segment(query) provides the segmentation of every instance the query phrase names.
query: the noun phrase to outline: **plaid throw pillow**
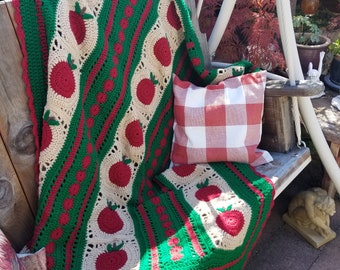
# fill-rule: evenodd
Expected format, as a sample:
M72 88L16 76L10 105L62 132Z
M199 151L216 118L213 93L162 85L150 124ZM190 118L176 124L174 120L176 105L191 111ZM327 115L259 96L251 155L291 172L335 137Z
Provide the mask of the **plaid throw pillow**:
M201 163L221 161L229 161L247 163L256 166L272 161L272 158L268 152L257 148L261 138L262 128L262 121L265 85L266 81L266 71L260 71L226 79L216 85L209 85L205 87L199 87L187 81L183 81L173 74L174 108L174 142L171 156L172 160L175 164L186 164Z

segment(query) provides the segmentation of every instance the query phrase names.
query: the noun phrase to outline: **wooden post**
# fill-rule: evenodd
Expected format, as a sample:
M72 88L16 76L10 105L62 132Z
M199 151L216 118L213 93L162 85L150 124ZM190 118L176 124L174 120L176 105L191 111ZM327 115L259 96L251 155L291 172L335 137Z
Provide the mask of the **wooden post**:
M34 225L34 219L25 194L23 191L21 184L10 159L5 146L0 136L0 210L0 227L3 231L11 243L14 249L19 252L22 248L30 239L33 233Z
M37 185L35 179L34 169L35 159L35 148L28 106L28 100L25 91L25 86L22 79L22 69L21 67L22 55L11 17L12 13L10 3L0 2L0 34L1 38L0 55L0 123L0 226L17 251L29 240L33 232L34 218L37 206Z

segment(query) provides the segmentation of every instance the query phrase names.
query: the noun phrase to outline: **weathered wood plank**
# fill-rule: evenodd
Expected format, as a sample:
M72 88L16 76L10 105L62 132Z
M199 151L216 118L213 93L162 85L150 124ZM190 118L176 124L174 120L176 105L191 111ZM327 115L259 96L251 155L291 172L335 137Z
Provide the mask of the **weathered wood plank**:
M8 13L11 18L12 23L14 27L16 27L16 23L14 19L14 9L12 5L12 0L4 0L4 1L6 5L6 7L8 11Z
M32 211L35 212L37 204L37 187L35 179L34 171L35 153L32 130L32 124L29 116L28 101L25 92L25 87L22 78L22 69L21 67L22 55L13 25L6 6L5 2L0 2L0 36L5 38L1 40L0 51L0 109L0 132L9 155L27 198Z
M291 107L292 105L291 98L286 96L276 97L269 97L265 96L265 102L263 119L262 134L261 141L259 147L265 149L269 151L280 152L287 152L293 148L296 144L296 138L292 112Z
M323 83L321 82L314 82L307 80L296 81L296 85L292 86L290 85L288 80L283 81L275 80L268 80L266 86L266 90L265 94L267 97L271 97L294 96L316 96L320 94L324 91L325 88Z
M32 236L34 227L34 219L27 201L27 199L24 193L20 182L12 165L11 161L8 156L6 148L1 137L0 138L0 210L0 227L8 238L17 252L21 250L24 245L29 241Z
M256 167L256 171L266 176L271 179L274 184L275 188L275 198L282 192L301 171L310 163L311 159L310 152L309 148L297 148L297 147L286 153L270 152L274 160L273 162L269 163Z

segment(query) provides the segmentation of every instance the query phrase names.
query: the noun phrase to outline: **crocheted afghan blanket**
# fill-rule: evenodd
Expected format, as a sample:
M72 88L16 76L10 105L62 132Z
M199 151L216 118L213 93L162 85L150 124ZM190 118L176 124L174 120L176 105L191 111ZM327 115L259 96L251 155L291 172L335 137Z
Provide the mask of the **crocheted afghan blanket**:
M273 203L273 188L269 180L256 174L250 165L238 163L213 163L170 167L170 155L172 142L173 110L172 74L176 73L181 78L203 85L232 76L234 68L247 72L247 66L235 64L227 69L205 70L201 48L190 19L190 11L183 0L115 0L111 1L93 0L35 0L17 0L13 2L23 54L23 68L37 148L37 179L39 186L39 204L34 235L30 244L33 252L45 246L48 269L201 269L239 269L243 267L266 221Z

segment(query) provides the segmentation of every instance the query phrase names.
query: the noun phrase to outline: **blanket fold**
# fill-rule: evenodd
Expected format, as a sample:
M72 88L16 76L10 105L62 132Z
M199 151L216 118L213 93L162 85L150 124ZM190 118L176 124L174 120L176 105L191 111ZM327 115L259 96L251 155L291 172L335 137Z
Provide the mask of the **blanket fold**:
M39 0L14 0L18 35L22 42L24 78L29 99L37 150L37 180L39 184L39 204L34 235L30 245L33 252L45 246L48 269L221 269L230 268L239 269L243 267L265 223L273 203L273 188L269 180L256 174L248 164L222 163L187 165L169 168L172 140L173 112L172 73L199 85L203 85L232 76L234 67L246 73L248 68L240 63L225 69L205 70L201 48L190 20L190 12L183 0L108 1L94 0L61 0L57 1Z

